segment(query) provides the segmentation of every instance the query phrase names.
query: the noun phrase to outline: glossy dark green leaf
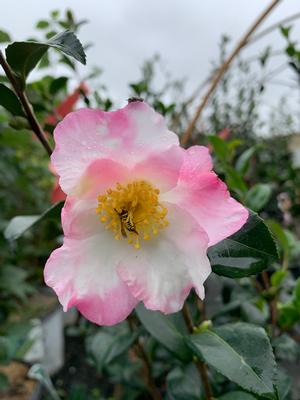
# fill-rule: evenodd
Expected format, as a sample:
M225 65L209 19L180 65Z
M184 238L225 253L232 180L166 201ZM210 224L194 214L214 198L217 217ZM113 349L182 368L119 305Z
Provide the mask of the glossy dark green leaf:
M35 67L49 48L50 47L57 49L74 58L83 64L86 64L86 57L84 51L80 42L73 32L69 31L65 31L54 36L46 42L37 42L33 41L21 42L14 42L6 48L6 55L7 61L13 70L22 80L24 82L29 74Z
M209 248L208 254L210 259L213 271L217 274L231 278L239 278L255 274L267 268L270 262L277 259L277 249L274 241L267 227L258 215L250 211L249 217L247 222L238 232L217 244Z
M194 364L188 364L187 366L181 367L176 367L175 369L171 370L167 377L166 381L167 385L167 395L169 400L199 400L201 397L201 383L199 373L196 368Z
M63 202L58 202L51 207L42 214L40 215L33 215L17 216L12 219L7 226L4 232L4 235L7 240L15 240L24 234L27 230L31 228L39 222L45 219L54 219L60 216L60 213L63 206Z
M13 115L16 116L24 116L24 113L21 105L18 98L17 97L14 92L3 84L0 83L0 106L4 107L7 110Z
M259 184L261 183L254 185L247 193L245 197L245 205L255 212L259 212L268 202L270 199L272 192L272 190L271 185L267 184Z
M271 345L265 330L257 326L244 323L235 323L216 328L212 331L207 330L197 334L192 335L186 339L188 343L197 355L212 367L231 381L235 383L244 389L258 395L271 399L275 399L273 382L276 365Z
M50 39L47 43L50 46L60 50L64 53L72 57L81 63L85 65L86 63L86 57L81 43L73 32L69 31L65 31L56 35Z
M178 358L184 361L189 361L192 357L191 352L185 343L183 334L178 330L172 320L172 316L167 316L157 311L152 311L147 309L140 303L136 308L137 315L143 325L146 329L156 340L162 344Z
M8 33L2 30L0 30L0 43L4 43L12 41L11 40L11 39Z

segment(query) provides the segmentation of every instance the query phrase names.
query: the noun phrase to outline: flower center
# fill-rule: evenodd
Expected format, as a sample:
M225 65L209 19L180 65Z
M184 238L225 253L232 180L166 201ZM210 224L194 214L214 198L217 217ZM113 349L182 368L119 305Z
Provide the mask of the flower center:
M111 230L114 234L115 239L120 240L123 236L135 249L140 249L140 239L146 240L150 240L153 236L157 235L160 230L168 226L168 222L166 218L167 212L167 208L160 204L158 200L160 191L149 183L145 181L141 180L123 185L119 183L116 184L115 188L106 190L106 194L98 196L98 206L96 211L99 215L100 221L105 224L105 228Z

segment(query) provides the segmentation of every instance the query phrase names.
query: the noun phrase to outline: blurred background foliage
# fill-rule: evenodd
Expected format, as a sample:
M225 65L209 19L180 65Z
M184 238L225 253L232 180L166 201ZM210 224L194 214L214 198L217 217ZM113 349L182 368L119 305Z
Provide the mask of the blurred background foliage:
M226 183L234 196L265 219L277 242L280 260L269 265L267 271L257 276L233 280L215 275L210 278L207 287L206 311L197 309L195 296L191 295L189 300L194 320L210 319L216 327L225 323L248 322L267 328L281 371L279 375L280 399L299 399L300 390L288 375L291 368L299 367L300 343L300 263L300 182L299 167L293 158L293 138L300 135L296 120L285 106L284 99L278 99L278 105L267 122L261 120L262 95L274 74L272 70L272 48L268 47L254 59L240 57L226 73L212 98L203 118L194 131L189 143L207 145L211 150L217 172ZM28 345L27 334L32 316L41 305L27 303L31 297L45 290L42 275L45 262L50 252L61 243L61 228L56 214L51 218L43 217L39 223L25 225L22 234L17 240L6 240L5 230L12 218L18 215L40 215L54 203L63 200L64 196L57 185L57 179L44 150L33 134L26 120L14 106L5 104L2 97L0 103L0 266L0 364L20 359ZM174 357L155 335L150 336L135 315L131 320L110 328L100 328L78 317L66 330L66 365L53 378L57 393L64 399L150 399L148 390L141 376L147 374L139 356L140 333L149 360L153 361L152 370L154 378L168 399L198 399L203 396L201 384L193 363ZM88 66L85 76L79 76L76 62L61 52L49 51L43 57L26 88L29 100L50 142L54 127L71 110L84 106L101 108L107 111L115 108L108 89L102 81L100 67ZM173 79L165 69L161 56L155 55L141 66L140 76L128 85L128 97L141 97L167 118L168 126L180 136L185 130L201 93L213 73L226 57L229 38L225 36L220 40L220 57L213 64L209 75L191 95L185 95L183 79ZM76 19L70 9L63 14L56 10L36 24L36 35L39 40L49 39L63 30L70 29L77 34L87 21ZM214 392L221 400L258 398L242 391L240 387L224 378L219 372L212 370ZM291 36L291 27L282 27L281 31L286 40L286 64L294 71L296 84L300 90L300 49ZM0 45L13 41L8 33L0 30ZM180 317L175 315L169 318L178 329L184 331ZM7 376L0 374L0 389L8 386ZM51 73L52 65L59 65L59 74L54 77ZM0 70L0 83L8 84L6 76ZM138 316L143 321L146 317L141 310ZM268 134L260 135L262 125ZM87 52L91 42L83 46ZM252 69L255 62L260 68Z

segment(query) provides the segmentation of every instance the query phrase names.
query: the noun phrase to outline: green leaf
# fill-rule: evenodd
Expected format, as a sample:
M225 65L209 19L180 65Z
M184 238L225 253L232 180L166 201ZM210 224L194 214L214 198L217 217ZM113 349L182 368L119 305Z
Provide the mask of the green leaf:
M92 357L95 363L98 372L102 372L103 368L104 368L115 360L125 352L132 345L139 335L141 331L137 330L134 333L128 332L116 334L111 333L107 331L101 331L99 332L88 340L88 350Z
M57 34L46 42L26 41L28 42L14 42L6 48L6 55L7 61L13 70L22 80L24 82L29 74L35 67L49 48L50 47L57 49L74 58L83 64L86 64L86 57L82 45L73 32L69 31L65 31L65 32Z
M63 76L55 79L51 82L49 90L50 94L55 94L62 90L66 88L66 85L68 81L68 78Z
M286 232L281 226L278 222L272 221L268 221L266 222L269 228L277 240L280 247L283 251L289 253L290 245Z
M282 400L286 399L291 389L292 384L292 380L290 376L289 376L281 369L279 369L276 374L275 384L276 386L278 396L278 400Z
M193 335L187 338L187 342L199 357L224 376L244 389L258 395L266 397L270 399L275 399L273 383L275 368L276 366L273 353L272 348L265 330L257 326L244 323L234 323L217 328L213 331L206 331Z
M240 196L243 196L247 191L247 187L244 181L242 176L233 168L228 166L225 167L225 172L226 182L230 189L237 192Z
M162 344L171 352L178 358L183 361L189 361L192 357L191 353L184 340L183 334L178 330L172 320L173 316L167 316L157 311L152 311L147 309L140 303L136 308L136 312L141 322L146 329L156 340Z
M240 391L234 391L227 393L218 398L218 400L256 400L256 397L248 393Z
M60 14L60 10L52 10L50 14L53 19L54 19L58 18Z
M133 91L135 95L140 96L144 93L147 93L148 91L148 86L147 82L143 81L140 82L135 84L129 84L129 85Z
M50 31L46 33L46 38L49 39L50 39L56 35L57 35L58 32L54 31Z
M56 35L50 39L47 43L50 46L60 50L65 54L72 57L81 63L85 65L86 63L86 57L81 43L73 32L69 31L65 31Z
M286 270L282 270L282 269L274 272L271 277L271 285L275 287L279 287L285 279L287 277L288 273Z
M8 377L4 374L0 372L0 391L2 391L8 388L9 386L9 382Z
M258 212L267 204L270 199L272 192L272 190L271 185L267 184L256 184L249 190L247 194L246 193L245 202L246 206L253 210L253 211Z
M227 144L224 140L219 137L215 135L209 135L208 138L209 142L212 144L214 152L219 159L221 161L226 162L228 154L228 148Z
M279 336L274 338L272 342L272 344L275 350L275 352L277 359L284 361L295 362L299 359L300 353L300 347L298 343L291 337L286 333L284 333Z
M0 83L0 106L4 107L7 110L13 115L16 116L24 116L24 113L21 104L18 99L14 92L3 84Z
M49 22L46 20L41 20L37 22L36 27L38 29L45 29L49 27Z
M168 375L166 381L167 387L167 391L168 399L173 400L199 400L201 397L201 383L198 372L194 364L188 364L187 366L174 368Z
M63 206L63 202L58 202L51 207L42 214L40 215L17 216L12 219L7 226L4 232L4 235L7 240L16 240L21 236L29 229L39 222L45 219L53 219L57 218L60 214L61 210Z
M258 215L250 211L249 217L247 222L238 232L215 245L209 248L208 253L211 263L213 271L217 274L231 278L239 278L256 274L268 267L269 263L278 257L276 245L267 227Z
M300 311L300 278L298 278L296 282L296 284L293 291L293 301L296 307L298 307Z
M252 158L257 149L257 146L253 146L243 152L236 161L235 168L242 176L246 175L247 172L249 168L251 158Z
M300 310L293 302L289 302L284 304L279 303L278 306L279 316L278 320L279 324L282 328L288 329L293 327L294 325L300 321Z
M289 37L289 33L292 27L292 26L285 27L281 26L280 29L281 32L284 37L288 39Z
M0 30L0 43L11 42L11 39L8 33L2 30Z
M21 268L11 265L2 265L0 272L0 290L3 295L7 295L9 297L13 296L19 299L24 301L27 295L32 294L33 289L26 281L28 274L26 271Z

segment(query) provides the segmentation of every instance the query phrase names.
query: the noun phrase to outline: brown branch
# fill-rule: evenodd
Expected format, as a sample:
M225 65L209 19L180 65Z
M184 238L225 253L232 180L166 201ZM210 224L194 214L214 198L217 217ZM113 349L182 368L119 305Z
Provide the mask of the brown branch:
M34 113L26 95L24 91L20 87L10 67L6 61L0 49L0 64L2 67L15 92L21 103L25 113L28 121L33 131L42 144L49 156L52 154L52 149Z
M205 363L198 359L197 358L196 365L196 366L200 375L203 385L205 393L206 399L207 400L213 400L213 395L211 387L209 382L208 373L207 367ZM194 332L194 327L192 319L189 310L188 305L185 303L182 309L182 314L189 332L192 333Z
M152 376L152 370L150 362L147 353L146 353L142 344L140 340L140 338L137 338L135 345L135 351L136 355L140 358L143 364L143 378L153 400L162 400L162 397L158 389ZM135 328L135 325L132 320L129 316L127 320L131 332L133 332Z
M181 143L183 146L187 144L191 136L196 124L204 109L207 104L210 97L216 88L221 79L233 60L247 43L250 37L253 33L281 0L273 0L266 10L261 14L242 38L238 43L236 47L222 65L217 71L208 89L196 111L194 116L183 135L182 134Z

